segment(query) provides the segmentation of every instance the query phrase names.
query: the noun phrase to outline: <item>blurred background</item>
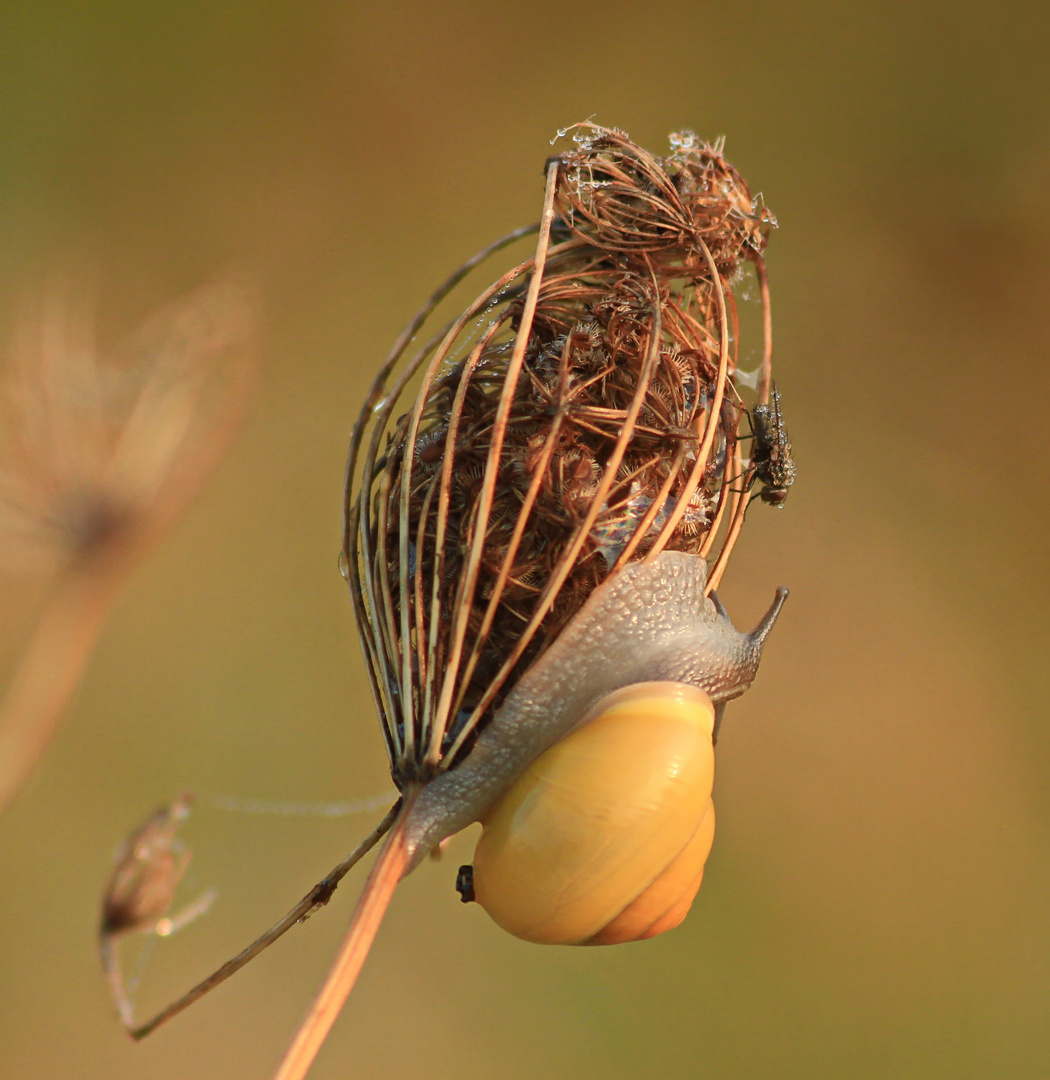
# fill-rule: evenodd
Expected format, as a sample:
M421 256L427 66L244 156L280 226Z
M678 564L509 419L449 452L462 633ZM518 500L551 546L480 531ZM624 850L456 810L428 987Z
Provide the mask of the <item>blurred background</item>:
M344 455L351 424L380 358L429 291L477 248L537 216L555 130L591 115L659 153L674 129L727 137L727 155L780 218L770 249L777 375L800 475L783 512L755 504L722 591L738 625L751 626L781 582L793 590L753 690L730 710L719 747L718 834L700 897L683 928L655 941L612 949L546 949L512 940L453 893L455 869L471 852L464 839L401 888L356 992L311 1075L393 1078L972 1078L1050 1076L1050 762L1046 606L1050 87L1045 51L1050 17L1028 2L700 3L365 4L312 2L0 3L0 319L6 336L26 292L70 260L92 266L102 342L117 341L162 302L234 272L257 282L266 319L261 382L243 437L177 529L136 573L40 771L0 822L0 1077L237 1080L270 1075L341 939L362 874L352 874L328 908L143 1045L132 1045L117 1024L94 954L99 898L116 844L154 808L188 789L200 799L185 836L195 853L183 894L219 889L213 912L154 949L136 1005L143 1016L219 964L284 912L373 825L377 812L339 820L227 813L212 796L300 801L373 797L391 787L345 589L336 569ZM9 672L48 582L17 574L1 578L0 653Z

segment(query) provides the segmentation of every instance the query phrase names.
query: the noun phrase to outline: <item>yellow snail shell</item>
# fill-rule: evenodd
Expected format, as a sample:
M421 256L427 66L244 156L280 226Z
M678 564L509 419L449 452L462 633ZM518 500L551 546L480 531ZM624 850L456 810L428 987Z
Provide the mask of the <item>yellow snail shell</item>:
M684 917L696 893L713 837L713 705L706 693L683 683L653 682L627 686L608 695L580 728L535 759L488 816L475 855L473 880L476 900L503 929L527 941L549 944L609 944L642 939L675 927Z

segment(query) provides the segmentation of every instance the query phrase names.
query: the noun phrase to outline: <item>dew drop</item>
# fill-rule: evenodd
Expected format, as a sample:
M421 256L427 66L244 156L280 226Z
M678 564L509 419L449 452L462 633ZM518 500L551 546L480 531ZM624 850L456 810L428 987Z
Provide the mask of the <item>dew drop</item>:
M734 373L734 382L739 386L743 386L753 390L757 390L759 376L762 369L761 364L753 370L749 372L739 369Z

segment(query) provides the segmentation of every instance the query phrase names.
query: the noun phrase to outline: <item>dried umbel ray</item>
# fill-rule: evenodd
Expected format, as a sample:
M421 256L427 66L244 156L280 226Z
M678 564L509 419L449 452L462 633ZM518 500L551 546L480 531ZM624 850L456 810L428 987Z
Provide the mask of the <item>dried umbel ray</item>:
M603 943L643 938L677 924L696 890L713 833L713 740L725 702L748 689L786 589L752 633L740 634L713 595L743 522L755 467L743 457L739 427L745 411L737 386L737 314L731 286L752 264L763 296L765 339L757 398L766 402L772 377L769 305L763 254L774 220L715 146L680 133L662 160L637 146L624 133L587 123L572 128L574 148L549 160L542 220L491 245L442 286L404 332L374 382L354 430L348 463L343 560L400 800L370 836L273 929L136 1034L143 1035L226 977L329 896L349 867L386 834L334 967L277 1074L278 1080L303 1078L356 978L398 880L446 838L479 819L486 827L474 867L477 898L503 926L533 941ZM534 826L523 806L594 832L606 811L628 805L622 824L639 859L611 856L605 863L638 862L640 879L618 898L591 886L520 834ZM452 322L426 335L424 326L442 301L482 260L534 232L535 251L484 289ZM596 818L582 797L557 801L568 788L560 773L583 768L601 809ZM551 894L580 897L572 911L519 912L522 889L539 905ZM639 782L658 787L654 814L629 810ZM587 766L595 738L617 758L609 770Z

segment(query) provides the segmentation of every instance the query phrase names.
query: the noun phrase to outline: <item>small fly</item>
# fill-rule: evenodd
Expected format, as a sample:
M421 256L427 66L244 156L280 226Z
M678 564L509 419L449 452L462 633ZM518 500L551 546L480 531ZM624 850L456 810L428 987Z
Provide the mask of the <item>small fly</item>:
M754 479L762 483L763 487L758 496L765 502L776 507L782 507L796 475L796 467L791 454L791 445L782 417L779 393L774 382L771 388L771 403L756 405L751 414L754 437L752 464L754 468Z

